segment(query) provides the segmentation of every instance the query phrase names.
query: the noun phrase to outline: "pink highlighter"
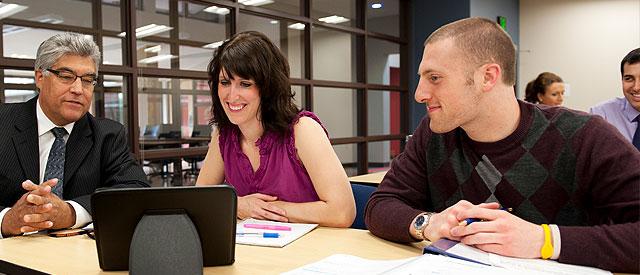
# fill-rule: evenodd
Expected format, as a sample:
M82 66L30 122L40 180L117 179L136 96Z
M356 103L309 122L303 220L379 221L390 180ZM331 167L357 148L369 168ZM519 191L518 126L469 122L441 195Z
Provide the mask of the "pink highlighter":
M274 225L258 224L243 224L244 228L260 229L269 230L287 231L291 231L291 227L287 226Z

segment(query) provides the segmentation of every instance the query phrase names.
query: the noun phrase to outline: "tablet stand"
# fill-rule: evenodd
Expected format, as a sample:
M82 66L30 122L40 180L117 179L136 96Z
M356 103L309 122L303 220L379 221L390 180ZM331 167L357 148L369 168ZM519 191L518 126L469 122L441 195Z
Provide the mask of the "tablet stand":
M129 250L129 274L203 274L203 260L201 242L196 227L184 211L177 210L172 213L163 212L159 213L147 212L138 223L133 235Z

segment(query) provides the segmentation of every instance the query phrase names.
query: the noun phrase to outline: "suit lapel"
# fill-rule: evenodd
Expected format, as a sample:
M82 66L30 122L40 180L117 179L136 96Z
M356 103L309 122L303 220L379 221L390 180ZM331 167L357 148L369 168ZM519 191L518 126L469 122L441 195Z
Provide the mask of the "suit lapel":
M82 163L86 156L93 146L92 130L88 123L89 119L89 114L87 114L76 122L67 142L65 153L65 164L64 181L65 185L72 182L69 181Z
M16 115L20 116L14 125L17 130L16 134L12 138L20 164L26 178L39 185L39 151L37 125L37 121L35 111L37 101L37 97L23 104L23 110Z

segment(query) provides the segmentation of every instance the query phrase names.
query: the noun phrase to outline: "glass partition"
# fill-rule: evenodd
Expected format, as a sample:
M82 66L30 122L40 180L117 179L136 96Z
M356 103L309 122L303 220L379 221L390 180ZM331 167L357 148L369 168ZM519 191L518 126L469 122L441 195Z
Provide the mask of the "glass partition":
M25 59L35 59L37 50L39 46L43 41L52 36L63 32L59 31L11 25L3 25L3 48L3 56L5 57Z
M278 19L274 19L246 14L240 12L238 27L238 32L252 30L261 32L271 39L271 40L282 52L287 58L289 62L291 72L290 76L294 78L302 78L304 71L304 25L300 23L296 22Z
M400 128L401 118L400 113L401 101L400 92L394 91L387 91L369 90L367 97L367 111L368 129L367 134L372 136L377 135L396 135L400 134Z
M249 7L257 7L271 10L279 12L282 12L294 15L300 15L300 0L238 0L238 3L242 4Z
M349 82L357 82L356 74L357 70L356 61L356 51L355 46L356 36L348 33L331 30L318 27L313 29L313 79Z
M358 164L357 155L357 144L341 144L339 145L333 145L333 148L341 162L348 176L352 176L357 175L357 162Z
M121 3L120 0L102 0L102 26L104 30L118 31L119 32L122 30L121 25L121 11L120 7Z
M399 1L367 0L366 13L367 27L370 31L389 35L399 37L400 21Z
M128 125L127 112L128 107L127 98L128 90L126 86L125 77L117 75L110 75L101 75L102 81L99 81L94 90L94 100L90 112L98 117L102 117L117 121L124 125Z
M201 146L205 146L209 140L211 130L208 124L210 117L211 98L206 80L138 77L138 118L141 136L141 150ZM165 142L156 142L161 139Z
M106 65L123 65L123 49L122 47L123 43L123 39L119 37L113 37L103 36L103 58L102 63Z
M6 69L2 70L3 76L3 90L0 91L4 99L0 102L7 103L14 103L25 102L37 95L34 77L34 70L14 70Z
M327 0L313 0L311 3L311 17L319 22L346 26L356 27L356 0L343 0L339 1Z
M368 148L368 173L371 173L388 170L390 165L393 158L399 154L399 149L400 141L381 141L379 142L369 142L367 146Z
M400 84L400 45L389 41L372 38L367 38L367 82L370 83L386 85L399 86Z
M14 4L9 11L10 16L3 15L3 17L26 20L31 21L48 24L61 24L75 26L92 27L92 5L91 1L75 0L49 0L45 1L37 0L5 0L2 4Z
M313 111L316 113L327 129L331 138L340 138L357 136L357 106L356 99L357 91L352 89L318 87L314 87L313 98Z

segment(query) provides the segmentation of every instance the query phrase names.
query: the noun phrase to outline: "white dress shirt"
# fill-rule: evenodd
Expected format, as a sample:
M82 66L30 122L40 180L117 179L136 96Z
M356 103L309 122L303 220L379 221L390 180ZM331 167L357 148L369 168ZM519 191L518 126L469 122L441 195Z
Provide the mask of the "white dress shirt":
M44 113L40 105L40 101L38 98L36 106L36 114L38 125L39 160L39 178L40 182L43 182L46 166L51 148L55 139L55 137L51 131L55 127L59 127L52 122ZM76 221L72 228L78 228L92 221L92 218L89 212L76 202L70 200L65 202L67 202L74 208L76 216ZM68 140L69 136L73 129L75 122L63 126L69 134L65 135L64 138L65 142ZM11 208L7 207L0 212L0 222L2 221L5 215ZM3 238L1 231L0 232L0 238Z

